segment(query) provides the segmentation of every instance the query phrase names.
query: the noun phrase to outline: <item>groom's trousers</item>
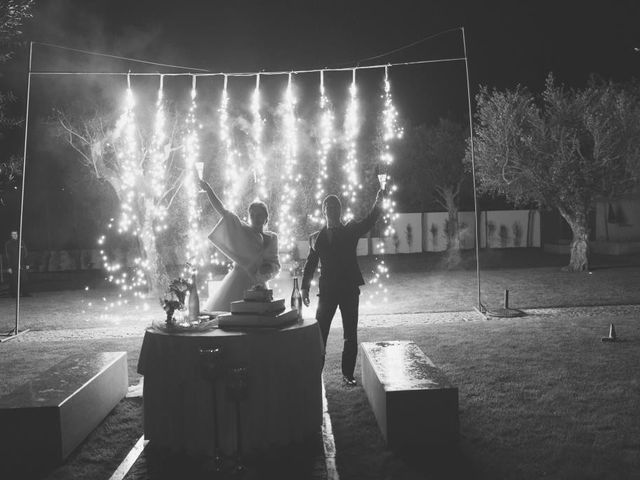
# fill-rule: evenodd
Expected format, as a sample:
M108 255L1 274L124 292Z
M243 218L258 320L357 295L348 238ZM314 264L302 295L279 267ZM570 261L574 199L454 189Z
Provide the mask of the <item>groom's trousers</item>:
M341 314L344 334L343 335L344 341L341 366L343 375L350 378L354 376L358 347L357 332L359 301L359 297L360 291L358 287L353 287L344 290L327 293L320 291L317 311L316 316L321 332L324 345L326 346L328 336L331 324L337 308L339 307Z

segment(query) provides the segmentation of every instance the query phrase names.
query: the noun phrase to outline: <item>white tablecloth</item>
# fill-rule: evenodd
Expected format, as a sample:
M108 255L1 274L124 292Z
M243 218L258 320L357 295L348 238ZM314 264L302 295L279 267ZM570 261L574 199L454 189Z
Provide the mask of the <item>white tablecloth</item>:
M279 329L251 330L234 332L215 329L207 332L167 333L151 328L146 331L138 364L138 372L144 376L144 434L152 445L196 455L214 453L214 426L211 382L202 378L199 355L200 348L222 347L223 374L216 383L220 448L225 453L230 454L236 450L236 406L226 389L227 371L234 367L247 367L248 380L247 398L240 403L242 442L243 453L250 453L301 441L318 431L322 423L322 395L321 391L322 343L319 329L316 320L306 320L302 323Z

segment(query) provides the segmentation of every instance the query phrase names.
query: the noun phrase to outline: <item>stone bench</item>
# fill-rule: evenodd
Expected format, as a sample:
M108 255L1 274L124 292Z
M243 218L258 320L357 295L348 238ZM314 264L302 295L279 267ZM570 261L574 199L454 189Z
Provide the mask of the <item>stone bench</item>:
M0 453L13 466L20 466L30 470L58 464L66 458L106 416L126 394L128 386L127 352L92 352L73 355L56 364L32 380L8 394L0 397Z
M385 342L361 343L362 359L362 384L383 435L389 447L393 449L409 449L439 446L455 443L458 438L459 423L458 416L458 389L452 386L443 374L420 349L414 342L406 341L383 341Z

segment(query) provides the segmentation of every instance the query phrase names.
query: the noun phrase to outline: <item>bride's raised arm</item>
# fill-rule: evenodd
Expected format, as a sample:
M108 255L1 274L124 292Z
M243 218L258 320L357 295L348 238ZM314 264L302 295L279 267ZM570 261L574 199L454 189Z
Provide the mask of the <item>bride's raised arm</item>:
M221 215L224 215L227 211L222 202L219 198L215 193L212 188L207 182L203 180L199 180L199 185L207 194L209 200L214 209Z

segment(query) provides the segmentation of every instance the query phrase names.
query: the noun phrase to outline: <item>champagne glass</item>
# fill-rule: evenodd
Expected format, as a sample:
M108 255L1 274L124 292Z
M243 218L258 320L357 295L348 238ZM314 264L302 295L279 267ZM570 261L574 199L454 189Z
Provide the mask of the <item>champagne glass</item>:
M203 176L204 162L195 162L195 166L197 174L197 176L199 180L203 180ZM199 190L200 193L204 192L204 191L201 187Z
M377 176L380 186L381 190L385 191L387 182L389 177L387 173L378 173Z

